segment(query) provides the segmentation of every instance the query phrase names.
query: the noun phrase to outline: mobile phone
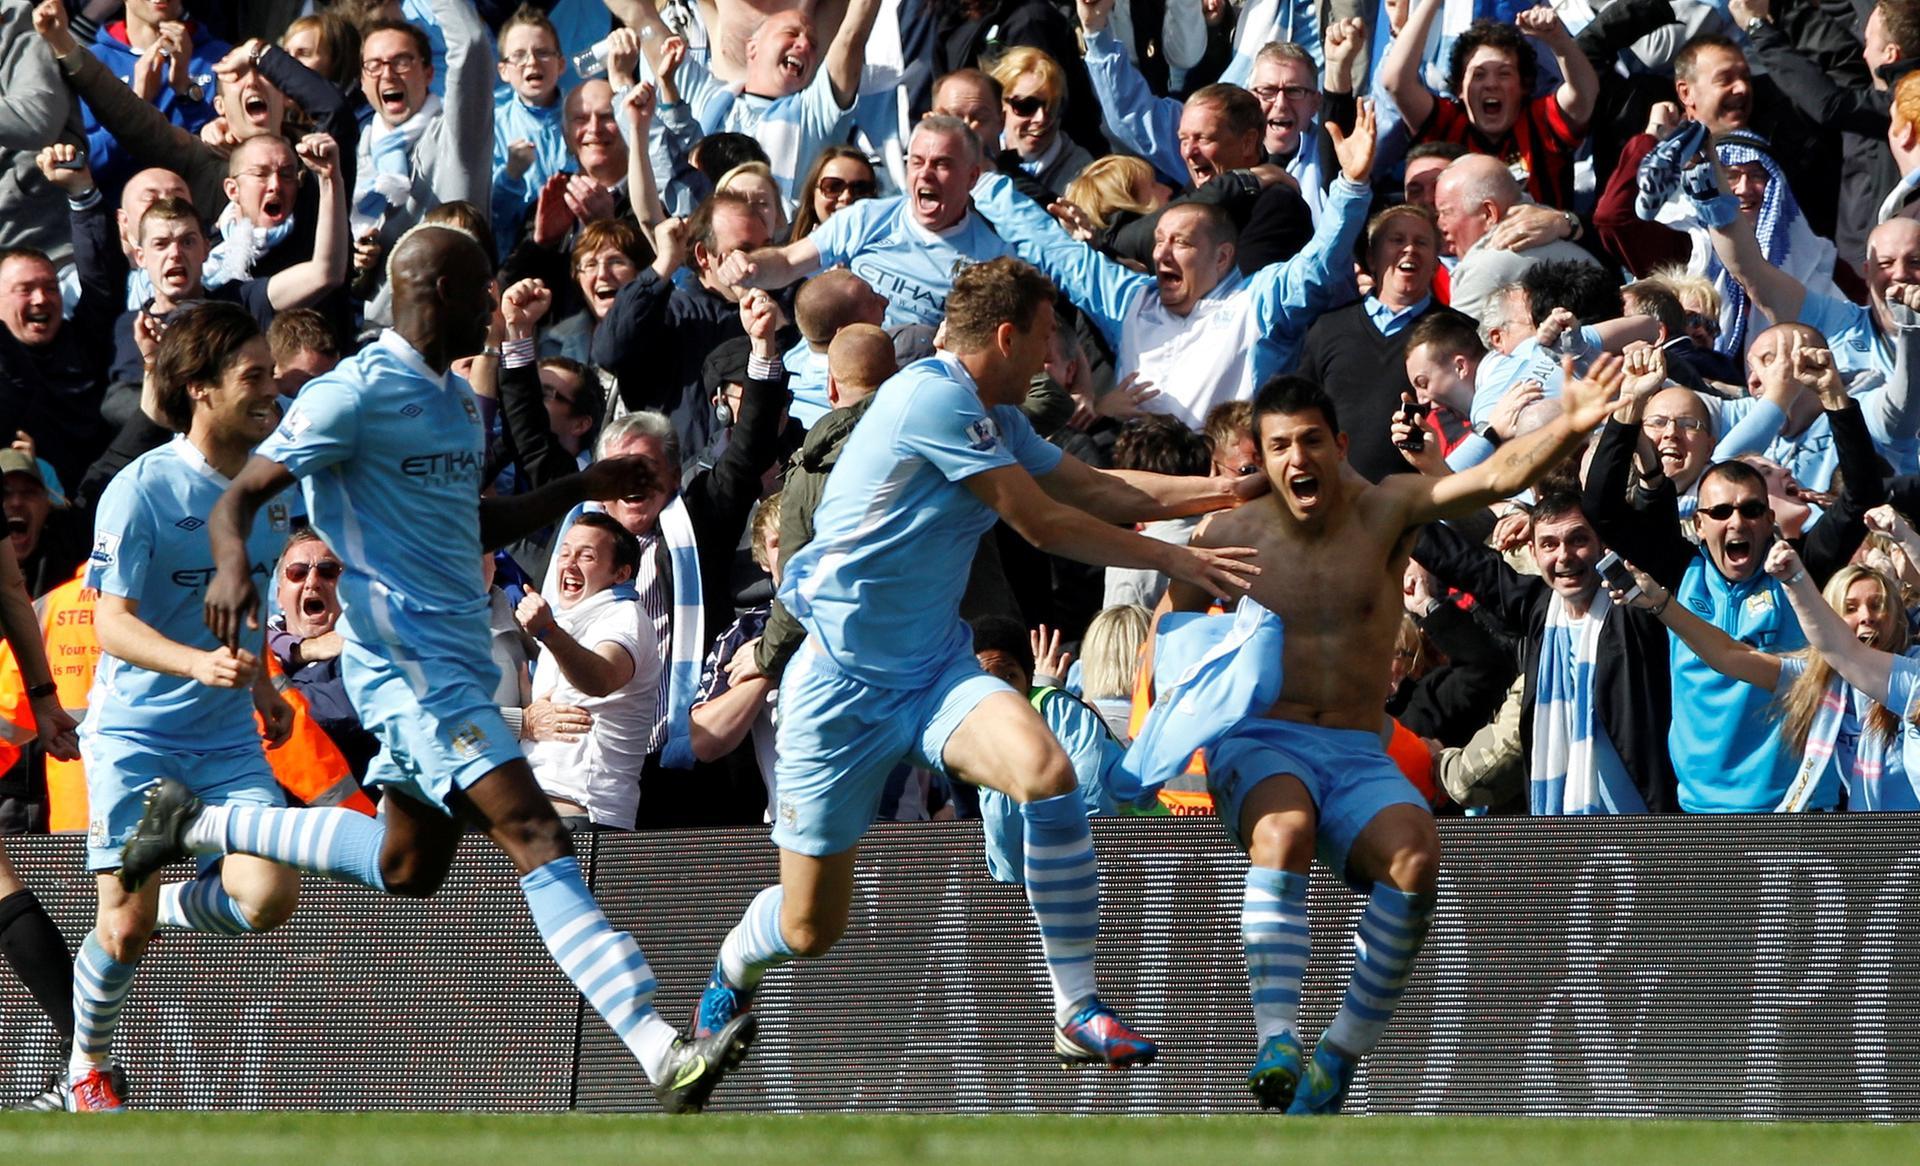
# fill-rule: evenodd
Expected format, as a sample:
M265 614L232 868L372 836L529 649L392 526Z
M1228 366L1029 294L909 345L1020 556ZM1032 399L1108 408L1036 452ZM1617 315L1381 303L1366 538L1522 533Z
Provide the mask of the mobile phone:
M1627 566L1616 553L1609 551L1596 565L1596 570L1606 584L1611 588L1623 591L1622 602L1630 602L1641 595L1641 590Z
M1396 443L1397 447L1410 452L1424 452L1426 437L1425 429L1422 423L1430 410L1430 405L1417 403L1411 405L1405 404L1397 411L1396 419L1407 421L1411 426L1411 432L1405 440Z
M76 154L76 156L70 159L58 161L53 164L53 169L60 171L78 171L86 167L88 161L85 154Z

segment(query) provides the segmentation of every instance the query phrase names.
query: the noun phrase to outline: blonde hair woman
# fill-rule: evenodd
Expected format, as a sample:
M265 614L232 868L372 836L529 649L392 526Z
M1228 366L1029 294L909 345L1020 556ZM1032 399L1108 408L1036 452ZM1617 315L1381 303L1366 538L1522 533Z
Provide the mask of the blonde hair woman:
M1149 632L1151 617L1147 609L1137 604L1121 604L1104 608L1090 623L1082 639L1081 695L1121 741L1128 742L1132 692L1140 653Z
M1000 145L1016 154L1019 167L1050 191L1059 191L1094 158L1060 131L1065 98L1065 75L1059 64L1044 51L1022 45L1008 49L995 62L989 73L1001 86L1004 128Z

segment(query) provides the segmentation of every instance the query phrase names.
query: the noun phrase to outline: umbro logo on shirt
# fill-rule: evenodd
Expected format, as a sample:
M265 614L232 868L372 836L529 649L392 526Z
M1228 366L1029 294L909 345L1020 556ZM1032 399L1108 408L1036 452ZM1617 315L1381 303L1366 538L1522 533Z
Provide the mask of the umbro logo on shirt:
M416 403L410 403L401 408L400 412L405 416L409 418L416 418L424 412L423 407Z
M178 528L190 532L200 529L206 525L204 521L194 516L188 516L173 524Z

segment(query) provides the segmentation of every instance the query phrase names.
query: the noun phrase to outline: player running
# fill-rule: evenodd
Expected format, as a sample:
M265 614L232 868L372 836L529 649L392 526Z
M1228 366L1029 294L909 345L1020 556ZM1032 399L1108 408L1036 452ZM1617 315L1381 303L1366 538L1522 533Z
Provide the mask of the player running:
M384 790L379 820L339 809L278 810L248 805L206 805L178 783L162 783L124 854L121 877L130 889L182 853L256 855L409 898L431 896L448 871L465 820L478 824L514 862L534 921L556 962L639 1059L664 1109L697 1112L723 1073L743 1056L755 1029L749 1017L701 1040L683 1041L651 1006L656 977L632 937L611 927L583 881L564 830L496 708L481 548L501 546L553 522L579 502L648 493L653 475L643 458L612 458L530 493L481 501L484 432L471 389L448 369L455 359L481 351L493 309L490 260L472 236L445 226L422 226L402 237L391 257L395 325L361 353L305 386L280 425L221 498L209 524L218 573L207 592L204 618L218 640L232 646L258 622L259 603L241 538L261 504L298 477L313 524L342 560L342 672L355 709L384 745L366 779Z
M202 608L213 562L202 527L224 491L281 418L269 346L250 314L236 305L205 303L188 308L166 326L147 374L162 415L178 436L135 460L111 480L98 506L87 584L99 591L93 624L102 652L80 738L90 809L87 866L97 873L98 914L74 964L73 1007L75 1030L69 1068L67 1108L78 1112L122 1109L111 1062L111 1045L124 1000L156 924L230 935L273 929L292 915L299 891L296 871L260 858L237 856L185 883L125 887L113 873L141 815L143 793L156 779L172 778L209 806L269 808L285 804L264 752L254 712L258 711L269 744L279 746L291 730L292 714L260 664L261 636L223 644L204 626ZM269 577L289 526L282 508L273 522L248 525L235 541L237 570Z
M961 270L946 303L944 351L912 365L882 386L839 458L816 514L817 535L788 565L779 596L810 633L782 683L773 839L780 849L781 882L760 892L724 943L696 1017L696 1035L739 1023L764 972L794 957L822 957L846 930L857 842L874 818L889 770L903 757L1000 792L1022 804L1025 880L1053 990L1058 1054L1064 1063L1124 1066L1151 1063L1157 1047L1125 1026L1096 996L1094 965L1099 890L1086 808L1068 758L1025 697L982 671L958 608L976 543L999 517L1040 548L1088 563L1156 568L1212 593L1244 591L1248 550L1174 547L1111 525L1198 513L1237 503L1236 480L1097 472L1038 438L1016 406L1047 357L1054 321L1052 284L1035 269L1008 257Z
M1359 1059L1374 1047L1399 999L1433 914L1440 847L1430 809L1382 749L1382 703L1402 610L1401 583L1415 533L1424 522L1463 515L1525 489L1577 448L1614 405L1621 379L1619 359L1605 356L1579 381L1568 367L1560 418L1467 471L1442 478L1398 474L1373 485L1349 467L1333 401L1321 388L1298 376L1275 377L1255 397L1253 426L1272 496L1201 524L1195 546L1253 546L1260 569L1250 595L1286 625L1280 698L1268 710L1240 721L1207 754L1208 780L1221 821L1250 859L1241 920L1260 1050L1247 1082L1263 1106L1303 1115L1337 1113ZM1296 1024L1300 987L1308 958L1307 895L1309 870L1316 854L1342 879L1370 896L1356 932L1356 961L1345 1000L1305 1066ZM1170 586L1162 610L1204 611L1218 592L1181 579Z

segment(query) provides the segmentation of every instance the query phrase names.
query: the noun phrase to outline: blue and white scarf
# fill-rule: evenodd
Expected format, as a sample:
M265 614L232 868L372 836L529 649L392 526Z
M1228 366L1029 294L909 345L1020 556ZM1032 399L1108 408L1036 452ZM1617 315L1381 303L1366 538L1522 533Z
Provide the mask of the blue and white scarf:
M705 641L703 592L693 525L682 497L676 496L659 515L660 537L666 541L672 573L673 595L667 681L667 735L661 747L661 764L667 768L689 769L695 764L690 727L690 710L698 693Z
M222 211L216 226L220 238L210 251L203 269L203 284L208 291L252 278L254 267L269 251L287 238L294 228L295 219L290 214L277 225L263 229L239 212L238 203L230 202Z
M414 171L412 153L422 135L442 114L442 100L432 93L409 119L392 127L376 116L363 134L350 217L350 228L355 239L382 226L389 212L404 207L411 197Z
M1802 812L1807 809L1827 770L1834 760L1836 745L1854 704L1851 686L1836 673L1830 678L1810 727L1801 763L1774 812ZM1861 781L1877 786L1884 772L1888 742L1883 735L1869 733L1862 722L1856 746L1852 788Z
M682 498L677 494L659 515L658 530L668 550L673 606L669 614L667 637L668 654L662 680L662 704L666 733L659 749L663 766L685 770L697 763L692 751L690 712L699 692L705 640L703 591L693 525ZM556 600L558 546L566 531L583 512L603 512L601 504L590 501L574 508L558 527L543 589L551 603ZM630 596L638 596L631 582L613 589Z
M1537 816L1645 812L1644 802L1614 751L1597 716L1595 696L1600 633L1612 604L1607 592L1597 591L1583 621L1573 619L1562 596L1556 593L1549 601L1536 678L1529 811Z

